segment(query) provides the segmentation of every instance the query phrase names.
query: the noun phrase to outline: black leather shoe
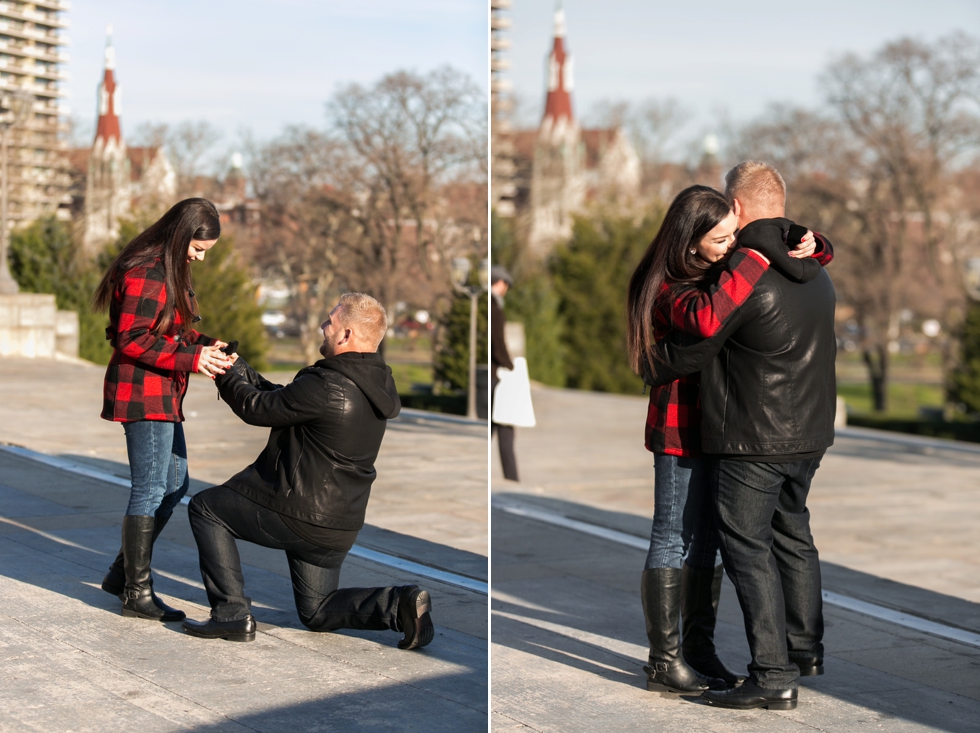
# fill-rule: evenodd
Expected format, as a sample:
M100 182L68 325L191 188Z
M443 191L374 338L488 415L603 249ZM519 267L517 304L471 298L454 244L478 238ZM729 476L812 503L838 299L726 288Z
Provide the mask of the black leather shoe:
M183 621L182 627L188 634L202 638L217 639L240 642L250 642L255 640L256 624L253 616L249 615L244 619L228 622L221 622L210 619L206 622L195 622L188 619Z
M819 656L801 657L795 657L791 656L790 661L796 664L800 668L800 677L824 675L823 658Z
M401 628L404 633L404 638L398 642L398 648L407 650L427 646L434 638L434 628L430 617L431 605L430 593L413 585L405 587L400 594L397 613Z
M733 709L750 709L765 708L771 710L791 710L796 709L798 701L798 689L786 689L772 690L759 687L749 679L741 685L732 689L719 691L709 690L702 694L702 698L710 705Z

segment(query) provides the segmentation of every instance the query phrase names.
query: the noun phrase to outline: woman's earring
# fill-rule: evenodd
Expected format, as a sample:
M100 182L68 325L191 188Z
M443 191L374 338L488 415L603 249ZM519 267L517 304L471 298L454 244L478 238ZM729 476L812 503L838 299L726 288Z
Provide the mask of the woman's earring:
M691 255L695 255L696 253L696 249L694 248L692 248L689 250Z

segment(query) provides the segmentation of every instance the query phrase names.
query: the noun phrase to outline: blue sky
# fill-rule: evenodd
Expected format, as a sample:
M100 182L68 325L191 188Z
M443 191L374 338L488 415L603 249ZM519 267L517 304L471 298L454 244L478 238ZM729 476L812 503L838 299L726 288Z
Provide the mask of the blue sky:
M96 88L102 74L106 23L113 24L118 80L122 87L122 119L124 136L142 122L173 122L206 119L225 131L229 144L246 127L261 139L275 136L288 124L323 125L325 102L338 86L350 82L369 84L384 74L402 68L424 72L447 63L469 74L483 89L487 89L487 0L194 0L75 0L66 16L71 23L67 88L72 116L89 128L94 124Z
M931 41L958 28L980 37L980 3L975 0L874 0L825 0L807 3L763 0L685 2L678 0L564 0L567 26L567 44L576 61L573 100L577 116L588 112L599 99L674 98L696 115L692 126L708 131L714 119L724 112L736 121L755 118L773 101L816 106L821 98L816 78L827 63L847 52L866 54L897 37L912 36ZM527 117L536 124L543 106L545 57L550 48L555 0L514 0L511 32L511 77Z

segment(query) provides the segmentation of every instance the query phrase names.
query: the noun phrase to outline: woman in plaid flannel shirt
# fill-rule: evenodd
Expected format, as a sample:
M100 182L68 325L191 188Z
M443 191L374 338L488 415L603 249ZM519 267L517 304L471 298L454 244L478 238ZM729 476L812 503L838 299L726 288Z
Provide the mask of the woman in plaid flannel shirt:
M716 569L717 544L711 524L708 464L700 455L700 431L699 374L694 374L652 389L646 425L646 448L655 454L655 504L650 547L641 579L641 592L650 647L647 688L656 691L694 692L737 685L740 678L726 668L714 651L713 637L722 572L720 564ZM712 337L747 298L769 266L769 260L756 250L741 247L728 256L735 243L736 218L723 194L704 186L693 186L681 192L671 204L660 229L631 278L628 300L628 340L631 363L637 374L656 370L653 344L675 329L700 338ZM828 241L809 232L790 255L796 258L814 256L824 265L833 256ZM685 631L680 641L680 617Z
M208 249L214 245L220 234L219 213L211 202L197 197L181 201L126 246L114 260L99 285L93 302L97 310L109 309L109 326L105 331L114 348L105 379L102 418L123 423L132 478L131 496L122 525L122 549L103 580L102 588L123 600L122 615L164 621L182 620L186 614L166 605L153 593L150 566L153 544L189 487L181 408L189 373L198 372L213 378L232 363L221 350L227 344L196 332L189 324L200 319L194 312L189 263L203 260Z

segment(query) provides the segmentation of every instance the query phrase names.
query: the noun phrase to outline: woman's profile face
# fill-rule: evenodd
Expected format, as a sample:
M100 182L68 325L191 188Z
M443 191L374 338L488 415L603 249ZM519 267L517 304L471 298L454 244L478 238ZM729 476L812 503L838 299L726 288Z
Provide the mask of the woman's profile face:
M715 263L725 257L734 244L737 227L737 218L734 212L730 212L727 216L705 235L695 246L697 256L709 263Z
M211 240L194 240L192 239L188 248L187 259L188 262L199 261L204 261L206 251L212 247L217 241L217 239Z

